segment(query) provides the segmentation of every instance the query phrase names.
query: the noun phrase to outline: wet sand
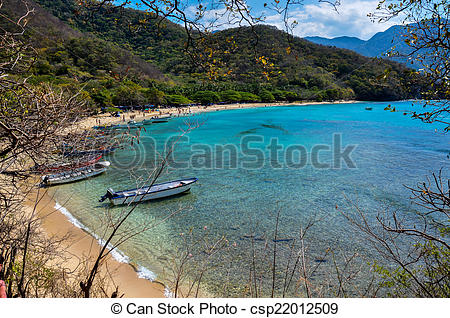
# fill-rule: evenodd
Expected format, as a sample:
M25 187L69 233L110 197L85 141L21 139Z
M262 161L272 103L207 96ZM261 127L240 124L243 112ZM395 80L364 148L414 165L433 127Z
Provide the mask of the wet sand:
M55 208L55 201L46 193L43 192L39 194L39 202L37 206L36 211L41 220L41 226L46 235L50 237L62 237L69 234L70 238L64 242L63 250L63 257L68 260L64 264L68 270L73 271L80 267L80 260L88 258L95 259L99 252L101 247L96 239L86 232L72 224L65 215ZM157 282L152 282L146 279L139 278L133 266L129 264L119 262L109 255L108 255L101 269L102 274L108 274L106 294L111 295L118 285L119 289L119 296L124 294L124 297L131 298L141 297L150 298L159 298L164 297L164 284ZM31 212L33 209L36 198L36 192L29 194L29 200L26 204L26 208Z

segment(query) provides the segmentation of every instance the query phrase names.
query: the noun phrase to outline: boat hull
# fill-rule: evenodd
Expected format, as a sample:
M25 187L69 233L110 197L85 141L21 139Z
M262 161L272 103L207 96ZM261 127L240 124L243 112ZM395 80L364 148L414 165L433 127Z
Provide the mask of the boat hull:
M108 169L104 168L92 172L90 173L81 173L80 171L80 175L67 178L50 179L44 183L47 185L56 185L61 184L70 183L93 177L103 173Z
M145 125L149 125L155 123L167 123L170 119L171 121L172 117L162 117L160 118L146 119L140 122L141 124Z
M105 162L100 162L93 165L81 168L66 172L56 173L58 174L47 175L42 177L42 185L46 185L46 186L70 183L86 179L92 177L96 176L105 172L110 165L110 162L104 161Z
M135 203L152 200L165 198L186 192L190 191L192 184L190 184L185 186L166 190L158 192L152 193L151 192L146 194L126 197L118 198L110 198L110 202L114 205L119 205L124 204Z
M190 178L186 179L182 179L153 185L130 190L119 191L117 192L108 188L107 193L98 201L102 202L108 198L113 205L118 205L134 203L139 203L145 201L165 198L167 197L174 196L189 191L191 187L197 180L197 178Z

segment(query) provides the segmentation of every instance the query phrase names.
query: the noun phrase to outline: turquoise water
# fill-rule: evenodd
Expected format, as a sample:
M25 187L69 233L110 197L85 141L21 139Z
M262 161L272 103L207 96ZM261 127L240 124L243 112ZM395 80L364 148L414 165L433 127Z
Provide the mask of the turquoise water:
M401 114L384 111L388 103L357 103L351 104L304 106L270 107L213 112L188 118L176 118L168 123L151 125L141 132L141 143L130 149L119 150L108 158L112 163L111 169L105 174L85 182L80 182L53 188L57 201L85 226L100 236L104 235L104 221L109 216L117 216L129 209L97 203L109 186L117 190L136 187L144 183L155 164L154 149L163 150L168 137L178 135L188 121L202 124L176 145L173 161L188 163L188 168L169 167L159 181L195 176L200 180L193 186L190 194L171 199L139 204L131 215L126 226L140 228L161 219L174 211L180 211L175 216L153 228L134 236L118 247L137 265L147 268L170 285L179 255L192 254L192 260L208 261L218 267L206 272L203 280L208 291L217 295L242 295L240 288L248 279L252 245L260 259L260 266L270 266L271 258L261 255L271 255L277 212L281 214L278 229L278 239L287 240L277 243L280 264L285 264L289 258L289 245L298 241L299 230L306 227L310 220L317 220L304 237L310 266L320 264L320 269L312 276L316 286L321 286L333 270L333 258L340 265L342 256L357 253L361 256L360 265L376 257L376 253L363 237L353 230L339 211L354 212L353 203L359 206L372 223L377 213L386 209L404 212L408 222L415 219L415 208L409 201L410 192L402 185L414 185L440 169L448 177L449 165L450 137L434 130L437 126L421 123ZM228 241L229 247L208 258L206 243L190 243L191 248L185 249L190 237L212 241L224 235ZM351 161L335 163L331 149L334 134L340 138L341 148L355 146L349 156ZM215 145L226 145L230 149L236 149L236 161L221 155ZM279 146L278 161L267 146L274 137ZM317 145L322 145L316 160L327 167L319 167L311 161L311 154ZM292 153L290 166L283 161L287 147L298 145ZM250 155L240 148L246 137L254 141L250 145L253 151ZM410 109L411 102L393 102L397 109ZM368 279L367 273L359 275L358 284L363 285ZM224 285L232 287L233 291L224 291ZM294 165L306 160L302 167ZM373 107L372 112L364 109L368 106ZM261 156L254 156L259 148Z

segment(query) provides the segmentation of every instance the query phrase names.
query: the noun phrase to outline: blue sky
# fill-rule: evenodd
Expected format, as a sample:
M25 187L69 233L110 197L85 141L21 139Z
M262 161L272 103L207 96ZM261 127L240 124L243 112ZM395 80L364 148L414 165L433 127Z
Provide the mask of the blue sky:
M367 40L376 33L387 29L394 24L399 24L398 21L391 21L387 23L373 23L367 15L369 12L374 12L379 0L340 0L340 4L337 11L328 3L317 0L304 0L302 5L296 5L291 8L290 16L292 21L294 20L298 22L297 27L293 30L293 34L301 37L308 36L320 36L330 38L340 36L355 36ZM276 26L281 29L285 29L282 16L264 6L264 3L273 4L274 0L247 0L247 4L251 8L253 15L261 15L265 16L265 23ZM186 11L194 15L195 10L195 5L200 2L210 9L205 17L214 17L217 12L221 12L220 5L224 0L180 0L186 7ZM218 29L230 27L225 21ZM280 3L285 3L286 0L280 0ZM210 5L215 4L215 9ZM124 0L115 0L119 2Z
M295 35L302 36L320 36L330 38L340 36L355 36L360 38L366 40L378 32L383 31L395 24L399 24L397 20L387 23L373 23L367 15L369 12L374 12L379 0L341 0L337 13L330 4L316 0L304 0L302 5L298 5L292 8L290 16L300 24L293 31ZM266 15L266 23L283 29L284 25L281 17L274 12L264 8L263 4L274 0L248 0L248 4L258 13L260 12Z
M392 21L388 23L373 23L367 14L371 12L374 12L379 1L377 0L340 0L341 4L337 8L337 12L328 3L320 2L316 0L305 0L302 6L296 6L291 13L292 18L299 22L293 33L299 36L321 36L330 38L340 36L355 36L367 40L376 33L387 29L391 26L398 23L398 21ZM282 27L281 17L267 12L266 23ZM258 8L261 1L254 0L250 0L249 3L255 3Z

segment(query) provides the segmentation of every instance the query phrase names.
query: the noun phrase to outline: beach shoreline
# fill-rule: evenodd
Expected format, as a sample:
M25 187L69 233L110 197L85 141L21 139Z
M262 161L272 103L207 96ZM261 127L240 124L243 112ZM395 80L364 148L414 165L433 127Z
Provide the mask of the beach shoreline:
M354 100L338 100L340 101L328 102L287 102L265 103L243 103L221 104L216 104L205 106L187 106L167 108L162 108L155 111L148 112L136 111L128 111L121 114L121 117L113 117L108 113L96 115L81 119L77 124L77 127L83 129L91 129L95 126L104 126L120 124L124 124L131 120L133 120L137 122L154 117L161 117L172 116L177 117L195 115L211 112L226 110L231 110L255 108L272 107L299 106L327 105L334 104L341 104L358 103L362 101Z
M61 257L64 259L64 266L70 272L78 270L84 260L88 260L92 262L98 255L102 247L99 243L97 238L80 227L74 225L71 221L61 210L62 208L46 190L42 191L34 190L28 195L24 207L29 214L35 211L40 220L40 227L44 234L57 239L69 235L69 238L63 242ZM110 253L106 258L100 270L100 274L106 277L106 294L110 295L118 288L118 295L127 298L164 298L166 294L165 287L163 283L139 277L137 269L132 263L119 262Z
M64 247L64 257L69 260L68 265L70 269L76 268L82 258L97 256L101 246L95 237L81 228L74 225L69 218L57 206L57 202L45 191L39 200L37 210L42 221L41 228L46 235L60 237L69 233L72 239ZM214 105L208 106L191 106L176 108L166 108L148 113L137 111L126 112L122 117L113 117L108 114L101 114L82 119L76 125L78 129L90 129L98 125L110 125L122 123L131 120L139 121L156 116L186 116L215 111L284 106L305 106L331 104L358 103L352 99L351 101L293 103L259 103ZM137 268L131 263L122 263L108 255L106 262L107 270L115 273L108 285L108 292L112 293L117 285L119 288L119 295L124 294L124 297L131 298L138 297L142 298L165 297L167 292L163 283L138 277ZM32 209L36 198L36 192L30 196L25 208Z

